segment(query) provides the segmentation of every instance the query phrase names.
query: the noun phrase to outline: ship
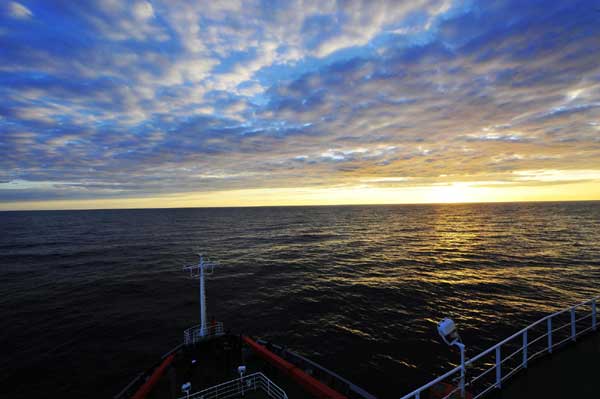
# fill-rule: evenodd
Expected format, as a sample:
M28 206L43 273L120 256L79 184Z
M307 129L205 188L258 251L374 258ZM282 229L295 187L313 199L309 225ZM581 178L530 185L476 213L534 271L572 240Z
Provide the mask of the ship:
M334 399L377 399L374 395L335 372L282 345L228 330L223 323L214 319L207 321L205 278L214 271L214 263L207 261L200 255L199 263L183 267L199 284L200 324L186 329L183 334L183 342L163 355L156 363L138 375L117 394L113 399L207 399L250 398L294 399L301 398ZM600 296L555 312L540 319L471 358L466 355L466 347L460 337L457 326L453 320L445 318L438 324L438 332L442 340L451 347L457 348L460 356L456 367L405 395L401 399L474 399L485 397L514 398L544 397L549 398L576 397L595 397L596 366L600 355L600 338L597 326L597 306ZM587 335L594 336L578 345L568 345L582 340ZM552 362L540 360L551 356ZM505 389L509 378L512 383Z
M200 323L183 331L183 342L163 355L156 363L138 375L117 394L113 399L194 399L261 398L284 399L310 398L353 399L377 399L374 395L331 370L304 356L282 345L228 330L222 322L215 319L207 320L205 278L214 272L215 263L206 260L201 254L198 263L183 267L190 277L198 280L200 305Z

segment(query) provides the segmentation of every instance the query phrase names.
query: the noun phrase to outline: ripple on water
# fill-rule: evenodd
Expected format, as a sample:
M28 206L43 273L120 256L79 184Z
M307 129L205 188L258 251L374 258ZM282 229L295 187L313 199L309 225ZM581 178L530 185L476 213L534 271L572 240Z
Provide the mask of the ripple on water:
M308 355L383 397L397 397L451 365L456 356L439 343L434 328L440 317L451 316L460 324L462 336L474 353L547 313L595 295L600 277L600 202L578 203L332 207L201 209L0 213L0 270L3 323L0 339L3 349L1 390L6 397L59 394L65 397L107 397L116 393L131 377L181 340L181 330L197 322L197 282L188 279L180 270L181 265L196 261L193 253L200 249L221 264L208 283L209 310L234 330L272 339ZM35 388L27 383L34 372L36 376Z

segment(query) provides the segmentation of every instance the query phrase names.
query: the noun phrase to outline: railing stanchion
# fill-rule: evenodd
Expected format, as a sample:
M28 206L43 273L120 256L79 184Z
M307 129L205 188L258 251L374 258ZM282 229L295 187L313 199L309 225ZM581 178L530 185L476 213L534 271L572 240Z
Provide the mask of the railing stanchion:
M571 319L571 340L574 341L576 340L576 320L575 307L572 307L570 311Z
M592 328L595 332L596 328L596 314L597 316L596 307L596 298L592 299Z
M523 355L523 359L522 364L523 368L527 368L528 358L528 331L526 328L523 333L523 345L522 349Z
M420 399L420 392L417 392L415 396L415 399Z
M548 352L551 353L552 353L552 319L550 316L547 320L547 324L548 334L547 332L548 338Z
M461 398L465 398L465 379L466 375L465 356L465 348L464 344L460 343L456 344L459 346L461 359L460 381L460 392Z
M497 388L501 388L501 349L499 345L497 348L496 346L496 386Z

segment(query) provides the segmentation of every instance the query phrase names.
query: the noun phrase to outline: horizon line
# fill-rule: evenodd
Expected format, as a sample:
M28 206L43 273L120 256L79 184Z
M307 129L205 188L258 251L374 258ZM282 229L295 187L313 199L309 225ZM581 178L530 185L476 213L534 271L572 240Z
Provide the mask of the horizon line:
M253 208L279 208L322 207L348 207L355 206L359 207L378 206L396 206L461 205L509 204L544 203L571 203L594 202L600 202L600 199L585 199L581 200L525 200L503 201L491 201L437 202L377 203L351 203L329 204L318 204L264 205L214 206L192 206L170 207L143 207L145 208L133 207L103 208L72 208L54 209L50 208L46 209L0 209L0 212L44 212L81 211L132 210L157 210L180 209L230 209Z

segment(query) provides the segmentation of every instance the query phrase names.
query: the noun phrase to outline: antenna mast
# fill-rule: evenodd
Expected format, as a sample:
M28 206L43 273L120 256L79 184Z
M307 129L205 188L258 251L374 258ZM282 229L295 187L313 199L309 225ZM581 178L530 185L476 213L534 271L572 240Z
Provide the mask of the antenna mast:
M200 258L198 265L192 265L182 268L190 271L190 277L195 278L197 277L199 281L200 312L200 327L199 334L202 338L208 334L208 329L206 315L206 304L205 281L205 274L211 274L214 269L214 264L209 262L205 262L202 254L199 254ZM209 268L210 268L210 273L207 273Z

